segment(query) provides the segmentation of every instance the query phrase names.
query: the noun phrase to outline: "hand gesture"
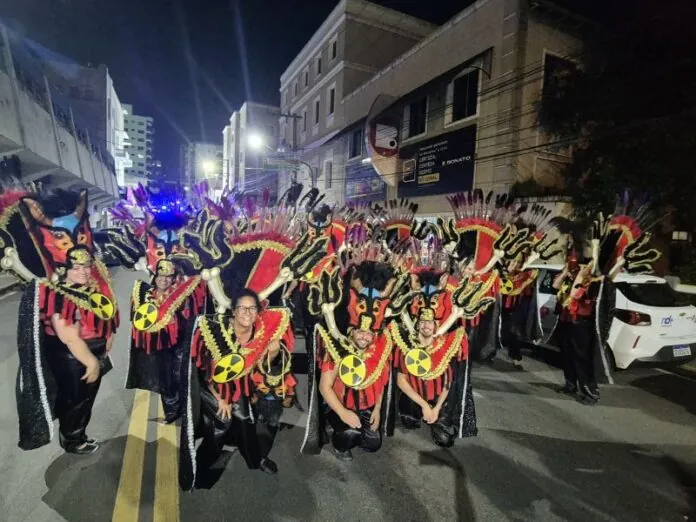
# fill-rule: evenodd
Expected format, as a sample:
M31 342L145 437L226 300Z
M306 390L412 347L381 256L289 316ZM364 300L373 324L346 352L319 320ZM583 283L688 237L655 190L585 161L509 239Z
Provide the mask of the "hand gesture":
M360 419L356 413L351 410L345 409L339 416L342 421L351 428L356 429L361 429L362 425Z
M232 415L232 404L228 402L221 398L218 398L218 404L217 415L223 420L227 420L231 419Z
M437 418L434 413L434 410L428 405L426 405L422 407L422 411L423 419L427 424L432 424Z
M372 431L377 431L379 427L380 419L380 408L376 406L373 410L370 417L370 427Z
M97 381L99 377L100 373L100 365L99 360L94 356L90 361L86 367L86 370L81 379L81 380L85 380L86 384L91 384Z

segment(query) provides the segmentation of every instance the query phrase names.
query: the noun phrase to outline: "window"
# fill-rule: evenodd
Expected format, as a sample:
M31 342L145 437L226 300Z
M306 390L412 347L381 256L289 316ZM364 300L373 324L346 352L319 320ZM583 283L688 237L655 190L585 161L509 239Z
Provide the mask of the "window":
M306 69L303 73L303 79L304 77L303 83L305 88L307 88L309 83L309 71Z
M412 137L424 134L426 130L428 99L426 95L424 97L413 102L406 106L404 110L404 138Z
M349 146L349 158L354 158L362 156L363 136L363 129L361 128L356 130L351 134Z
M307 130L307 110L306 108L302 110L303 126L303 132L306 132Z
M314 103L314 124L317 125L319 124L320 102L320 100L321 99L317 98Z
M296 80L293 85L293 98L296 98L298 94L298 84Z
M543 96L545 97L556 98L560 97L565 89L570 78L575 72L577 68L576 64L570 60L550 54L545 54L544 57Z
M316 62L316 73L317 75L321 75L322 73L322 57L320 56L318 56Z
M333 162L331 161L326 161L324 164L324 169L325 189L330 189L332 186L332 172Z
M333 86L329 88L328 95L328 113L329 115L333 115L335 110L335 86Z
M330 44L330 58L332 61L337 58L337 37L334 37Z
M478 110L479 70L473 70L456 78L448 87L447 96L446 124L458 121L476 115Z
M287 102L287 92L286 90L282 92L282 94L281 99L282 97L281 104L283 106L285 106Z

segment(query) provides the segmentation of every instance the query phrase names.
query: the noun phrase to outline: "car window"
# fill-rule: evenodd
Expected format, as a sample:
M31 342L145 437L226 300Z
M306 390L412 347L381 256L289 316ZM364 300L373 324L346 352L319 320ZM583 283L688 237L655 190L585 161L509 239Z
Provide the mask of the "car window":
M550 294L556 294L557 290L553 288L553 281L558 273L558 271L554 270L547 270L542 270L539 286L539 293Z
M674 291L668 283L646 283L642 284L621 282L616 284L616 287L632 302L643 305L661 307L670 307L688 304L688 300Z

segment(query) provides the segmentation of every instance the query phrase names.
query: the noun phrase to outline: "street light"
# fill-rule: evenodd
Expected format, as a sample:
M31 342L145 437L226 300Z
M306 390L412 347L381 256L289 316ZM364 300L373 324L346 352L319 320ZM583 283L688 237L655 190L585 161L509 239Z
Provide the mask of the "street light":
M266 147L265 141L263 136L257 133L253 133L248 136L247 142L249 147L255 151L259 151Z
M206 160L201 162L201 166L203 170L207 173L213 171L215 168L215 163L210 160Z

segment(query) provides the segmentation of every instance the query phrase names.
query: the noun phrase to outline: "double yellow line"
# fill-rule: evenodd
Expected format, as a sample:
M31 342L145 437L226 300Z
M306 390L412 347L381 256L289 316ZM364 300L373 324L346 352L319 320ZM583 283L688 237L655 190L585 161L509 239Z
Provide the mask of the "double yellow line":
M113 513L112 522L138 522L141 504L142 482L145 474L144 465L150 404L153 394L147 391L136 390L129 426L118 489ZM178 522L180 518L178 476L178 444L177 429L174 424L168 425L157 421L157 445L153 514L153 522ZM161 402L155 394L158 405L158 418L164 418Z

